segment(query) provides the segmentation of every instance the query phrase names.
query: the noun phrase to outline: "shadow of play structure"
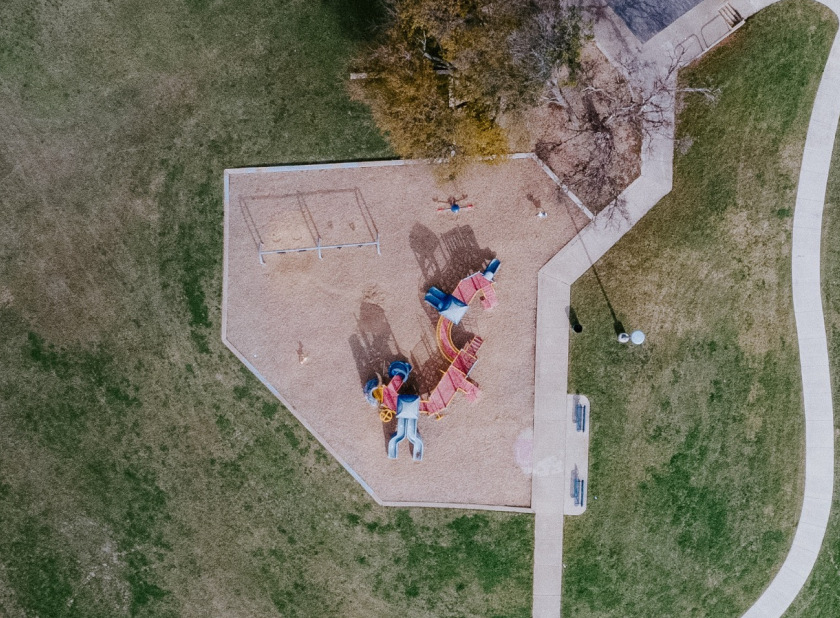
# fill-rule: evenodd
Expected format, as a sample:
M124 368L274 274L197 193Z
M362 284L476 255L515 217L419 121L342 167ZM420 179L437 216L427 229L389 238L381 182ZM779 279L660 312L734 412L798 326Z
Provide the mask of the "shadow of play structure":
M436 330L438 347L449 365L427 400L421 400L417 394L400 394L399 390L407 380L412 370L412 365L404 361L393 361L388 368L388 383L383 385L377 376L365 382L364 392L369 404L378 408L382 422L390 422L396 414L398 428L389 441L387 450L389 459L397 459L398 444L407 438L412 447L412 459L421 462L423 454L423 441L417 430L417 423L421 412L440 419L457 391L463 392L469 401L475 401L479 392L478 386L468 377L477 361L477 353L484 340L475 335L464 348L457 348L452 339L452 327L461 321L474 298L478 297L484 309L492 309L498 301L493 287L495 275L500 265L499 259L493 259L483 271L475 273L461 280L452 293L448 294L433 286L425 293L425 299L439 314Z

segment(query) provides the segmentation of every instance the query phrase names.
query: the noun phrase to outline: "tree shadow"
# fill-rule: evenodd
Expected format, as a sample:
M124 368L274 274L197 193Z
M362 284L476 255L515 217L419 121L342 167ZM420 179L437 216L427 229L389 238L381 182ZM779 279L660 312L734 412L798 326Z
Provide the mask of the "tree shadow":
M409 235L409 243L422 272L421 293L425 294L430 286L435 286L447 292L451 292L462 278L480 270L497 255L488 248L480 247L472 227L466 225L456 226L438 237L432 230L417 222L412 228Z
M371 40L389 21L389 16L385 0L322 0L322 5L334 13L337 22L345 36L354 40Z
M362 300L357 318L357 332L351 335L348 342L357 366L361 388L371 378L378 377L384 382L388 381L388 367L392 361L401 359L402 355L384 310L378 305L367 300ZM391 436L396 432L397 419L393 417L390 421L382 423L383 433L386 448ZM401 392L411 392L412 375L409 380L401 389Z

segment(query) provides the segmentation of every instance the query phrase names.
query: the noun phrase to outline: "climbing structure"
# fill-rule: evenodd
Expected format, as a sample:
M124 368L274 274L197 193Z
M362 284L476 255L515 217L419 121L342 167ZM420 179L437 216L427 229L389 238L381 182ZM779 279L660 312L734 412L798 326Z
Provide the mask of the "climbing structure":
M413 446L413 460L418 461L422 460L423 443L417 431L417 420L420 412L440 418L458 391L463 392L469 401L475 401L479 392L478 386L468 377L476 363L478 351L484 341L476 335L462 348L457 348L452 341L452 327L458 324L466 313L471 302L478 296L484 309L491 309L498 301L493 287L495 275L500 265L500 261L494 258L483 272L475 273L461 280L452 293L448 294L435 287L431 287L425 296L425 300L437 310L440 315L436 328L436 333L439 349L449 364L427 400L421 401L417 395L398 393L413 369L409 363L402 361L393 361L388 369L389 381L383 385L378 378L372 378L366 383L364 391L369 402L380 410L380 419L384 422L389 422L396 416L398 421L397 430L390 440L388 446L388 458L396 458L398 445L406 437Z
M408 363L403 361L394 361L389 365L388 374L390 379L386 386L379 384L378 378L373 378L365 384L365 394L371 404L380 407L380 417L384 423L393 419L395 414L397 419L397 431L389 440L387 452L389 458L393 459L397 458L397 451L399 443L406 438L413 447L413 459L421 462L423 453L423 441L417 431L417 424L420 412L420 397L412 394L399 394L399 390L408 378L413 367Z
M489 309L495 306L497 299L493 285L495 274L500 264L499 260L494 259L483 272L473 274L461 280L451 294L446 294L434 286L425 295L425 301L432 305L440 314L436 329L438 345L444 357L449 361L449 365L427 401L421 402L421 411L439 418L458 390L464 392L469 401L475 401L479 391L478 386L468 377L477 360L477 353L484 341L476 335L464 348L459 349L454 345L451 335L452 327L460 322L474 298L479 297L484 308Z

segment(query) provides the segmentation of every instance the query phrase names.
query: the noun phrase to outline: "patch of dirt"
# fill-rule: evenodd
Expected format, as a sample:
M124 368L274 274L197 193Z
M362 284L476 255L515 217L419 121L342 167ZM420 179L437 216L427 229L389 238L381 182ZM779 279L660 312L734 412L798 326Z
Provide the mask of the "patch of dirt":
M621 111L632 99L632 94L624 78L593 43L583 49L581 75L576 85L568 84L548 93L540 106L528 111L519 119L507 118L500 121L508 131L515 149L527 149L536 153L581 200L594 213L599 212L613 201L640 173L641 130L638 124L622 117Z

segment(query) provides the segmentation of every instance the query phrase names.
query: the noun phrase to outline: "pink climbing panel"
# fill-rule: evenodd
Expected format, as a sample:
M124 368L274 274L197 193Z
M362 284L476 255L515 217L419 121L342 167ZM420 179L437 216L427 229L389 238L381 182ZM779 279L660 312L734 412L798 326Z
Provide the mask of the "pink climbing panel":
M492 284L482 288L480 298L483 309L490 309L494 307L497 303L497 299L495 289Z
M470 344L460 351L452 364L453 367L467 376L470 372L477 361L477 352L483 342L483 340L479 337L474 337Z
M403 383L403 378L399 375L397 375L392 378L388 384L383 390L383 399L382 403L385 408L396 411L398 394L400 388Z
M476 353L483 342L480 337L474 337L472 341L462 350L457 355L445 372L427 401L421 403L421 410L428 414L437 415L441 414L450 403L455 394L459 390L463 391L469 401L475 401L479 391L478 387L466 377L477 361Z
M477 293L480 293L482 305L485 309L489 309L496 305L496 297L492 282L484 277L483 273L476 273L466 278L461 280L456 288L452 293L454 297L468 305Z

